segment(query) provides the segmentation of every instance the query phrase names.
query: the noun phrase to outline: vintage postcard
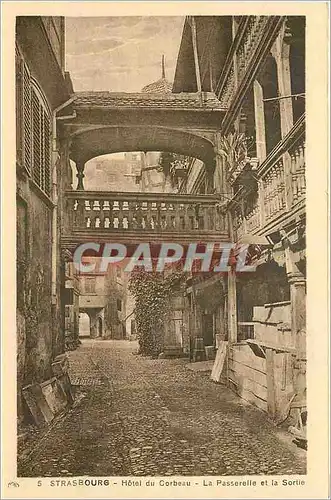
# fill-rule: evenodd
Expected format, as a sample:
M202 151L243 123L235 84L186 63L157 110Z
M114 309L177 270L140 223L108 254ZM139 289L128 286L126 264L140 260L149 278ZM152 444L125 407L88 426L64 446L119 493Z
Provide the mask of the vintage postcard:
M329 465L328 178L329 105L328 86L328 2L6 2L2 3L2 122L3 269L2 380L2 498L329 498Z

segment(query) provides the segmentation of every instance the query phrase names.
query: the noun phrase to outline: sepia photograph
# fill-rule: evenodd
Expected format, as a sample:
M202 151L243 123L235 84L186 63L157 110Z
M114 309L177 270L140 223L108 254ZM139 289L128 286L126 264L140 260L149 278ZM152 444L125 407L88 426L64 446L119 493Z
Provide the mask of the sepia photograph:
M267 486L305 486L310 445L307 376L309 369L306 309L307 286L306 219L306 145L307 15L253 15L238 15L228 7L223 15L192 15L189 9L176 15L130 15L75 15L15 15L15 84L16 156L16 420L17 476L7 485L15 495L24 495L20 481L30 477L64 495L78 486L116 487L154 487L174 487L174 498L185 487L217 487L224 497L230 487L248 488L262 485L265 476Z

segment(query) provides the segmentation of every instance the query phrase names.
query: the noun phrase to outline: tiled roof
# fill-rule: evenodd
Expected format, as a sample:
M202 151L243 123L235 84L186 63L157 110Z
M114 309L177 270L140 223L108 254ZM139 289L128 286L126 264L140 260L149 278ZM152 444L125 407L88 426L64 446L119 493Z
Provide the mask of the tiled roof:
M147 93L171 93L172 89L172 84L164 78L162 78L157 81L147 85L143 87L142 92Z
M207 109L222 110L224 109L214 93L210 92L196 93L117 93L102 91L96 92L78 92L74 94L75 99L73 104L74 108L94 107L117 108L157 108L162 109L166 108L175 109Z

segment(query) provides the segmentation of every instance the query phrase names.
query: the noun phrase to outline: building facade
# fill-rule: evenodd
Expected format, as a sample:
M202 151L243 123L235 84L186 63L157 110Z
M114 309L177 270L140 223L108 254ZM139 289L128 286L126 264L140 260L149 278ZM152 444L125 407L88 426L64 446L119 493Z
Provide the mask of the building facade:
M87 336L91 338L110 339L126 339L126 314L127 290L128 276L123 270L123 266L115 264L109 265L107 269L100 269L101 259L97 257L86 257L84 260L85 264L89 263L96 267L90 272L80 272L78 275L80 295L79 296L79 305L80 323L79 334L82 336ZM88 327L84 329L83 320L83 315L88 315Z
M192 164L181 187L183 192L198 193L200 189L219 194L221 210L228 212L231 241L248 244L250 258L257 270L252 273L236 273L232 268L227 277L192 276L186 294L190 337L202 337L204 345L217 345L219 339L228 340L228 383L238 394L267 412L276 421L281 421L290 403L305 406L306 337L305 306L306 296L305 209L305 17L253 16L211 17L190 17L186 18L177 64L173 92L196 91L201 93L212 90L226 109L215 151L215 166L212 185L207 181L208 169L206 165ZM211 296L217 297L212 305Z
M35 383L41 383L52 376L51 365L55 357L64 352L65 345L64 332L64 305L61 301L60 295L65 282L65 271L59 248L60 230L62 219L62 188L68 180L68 172L61 145L61 126L56 126L56 113L68 101L72 88L69 76L65 71L64 60L65 41L64 36L64 17L29 16L16 18L16 142L17 204L17 358L18 415L21 420L26 413L21 391L24 386Z

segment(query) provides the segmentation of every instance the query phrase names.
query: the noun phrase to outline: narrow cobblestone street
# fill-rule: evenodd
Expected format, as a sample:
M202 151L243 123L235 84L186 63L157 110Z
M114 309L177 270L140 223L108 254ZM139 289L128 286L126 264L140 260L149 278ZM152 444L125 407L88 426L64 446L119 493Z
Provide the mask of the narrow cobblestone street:
M77 385L84 396L74 408L45 434L29 456L19 463L18 476L116 476L133 475L138 476L205 475L292 474L305 474L304 452L300 449L296 452L291 442L281 438L281 432L269 423L263 413L243 401L223 385L211 383L207 374L191 372L185 365L189 362L183 359L165 360L153 360L135 355L137 343L125 341L85 341L78 350L70 353L70 373L73 384Z

